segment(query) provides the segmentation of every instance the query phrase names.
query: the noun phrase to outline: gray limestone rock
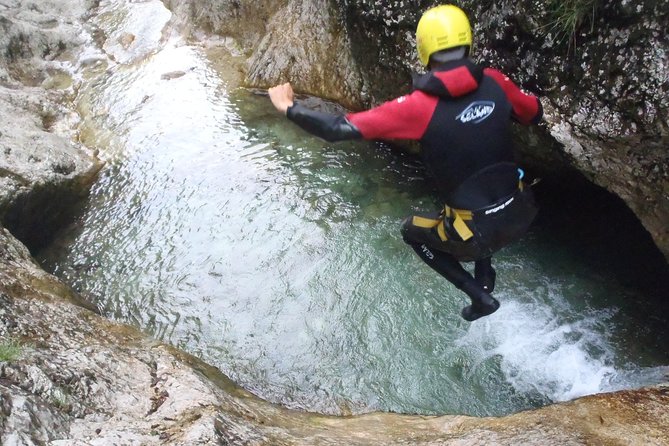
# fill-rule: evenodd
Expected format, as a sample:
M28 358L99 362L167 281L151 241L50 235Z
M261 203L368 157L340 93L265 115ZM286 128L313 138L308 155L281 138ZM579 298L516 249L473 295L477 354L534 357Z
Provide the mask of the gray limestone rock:
M14 1L0 5L2 15L0 19L0 91L0 222L32 247L42 245L56 226L68 217L69 210L86 188L100 167L95 157L78 143L71 129L78 117L64 105L74 93L72 81L62 66L62 61L52 62L53 58L80 45L83 41L80 36L81 26L70 13L82 14L86 11L85 2L43 2L38 5L31 2ZM58 15L66 10L68 14Z

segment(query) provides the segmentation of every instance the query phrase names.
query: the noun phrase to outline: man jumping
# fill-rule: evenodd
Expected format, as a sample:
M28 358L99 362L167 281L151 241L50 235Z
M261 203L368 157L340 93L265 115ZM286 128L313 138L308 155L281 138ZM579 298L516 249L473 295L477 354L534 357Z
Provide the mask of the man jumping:
M510 125L512 120L524 125L537 124L542 116L542 106L537 97L524 93L505 75L494 69L481 67L468 59L472 43L472 31L466 14L455 5L441 5L426 11L418 23L416 37L419 58L429 71L413 80L413 92L364 112L336 115L314 111L294 102L292 86L288 83L268 89L270 98L275 107L292 121L310 133L330 141L353 139L405 139L421 141L421 158L436 184L443 206L433 214L410 216L403 222L401 230L404 241L409 244L423 261L469 296L471 304L462 309L462 317L469 322L497 311L500 304L491 294L494 290L496 274L491 261L492 255L503 247L517 240L526 232L537 212L531 190L522 183L522 172L515 163ZM465 270L460 262L474 262L474 276Z

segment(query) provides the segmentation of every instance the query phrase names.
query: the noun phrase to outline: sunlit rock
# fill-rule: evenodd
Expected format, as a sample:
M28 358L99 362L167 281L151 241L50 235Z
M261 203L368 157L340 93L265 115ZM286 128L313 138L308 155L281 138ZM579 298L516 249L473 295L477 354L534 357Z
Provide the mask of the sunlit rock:
M13 8L5 7L0 24L0 73L7 73L0 81L0 221L33 248L42 245L55 228L68 218L71 207L85 191L100 166L93 156L77 143L72 128L79 117L63 105L74 92L71 77L67 75L62 62L51 62L53 58L63 56L73 48L79 47L84 41L80 35L80 24L60 17L57 12L67 10L68 6L55 2L50 6L43 3L32 8L17 1ZM71 2L72 11L85 14L85 2Z

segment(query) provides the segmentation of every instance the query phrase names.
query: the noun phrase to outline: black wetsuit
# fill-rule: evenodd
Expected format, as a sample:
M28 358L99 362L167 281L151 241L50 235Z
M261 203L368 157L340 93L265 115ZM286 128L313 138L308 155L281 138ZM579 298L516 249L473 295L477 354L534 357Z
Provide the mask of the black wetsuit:
M425 262L472 298L474 308L464 317L469 320L494 312L499 304L487 294L494 288L494 273L490 261L491 255L504 246L518 239L528 228L536 213L531 191L523 186L514 159L510 125L511 119L525 125L536 123L542 118L542 108L538 98L523 92L503 74L493 69L483 69L466 58L448 63L414 79L414 92L369 110L344 116L316 112L297 104L288 109L287 117L306 130L329 141L360 138L369 139L408 139L421 141L421 154L426 167L436 183L444 208L431 215L413 216L406 219L402 226L403 238ZM474 278L462 268L459 261L476 261Z

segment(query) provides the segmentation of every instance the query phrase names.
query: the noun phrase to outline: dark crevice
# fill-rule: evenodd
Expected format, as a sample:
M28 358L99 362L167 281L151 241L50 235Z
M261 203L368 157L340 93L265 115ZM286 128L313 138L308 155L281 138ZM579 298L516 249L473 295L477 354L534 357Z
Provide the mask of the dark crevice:
M53 241L59 229L72 222L74 212L77 206L85 196L86 191L71 190L69 186L64 186L62 190L54 190L55 186L36 186L31 191L18 195L7 208L0 212L0 224L9 230L13 236L23 243L30 251L34 255Z
M557 244L573 252L599 270L611 272L618 282L627 287L638 290L651 302L666 311L669 307L669 264L637 217L619 197L590 182L583 176L575 171L558 177L545 178L534 187L541 209L534 225L550 234Z

